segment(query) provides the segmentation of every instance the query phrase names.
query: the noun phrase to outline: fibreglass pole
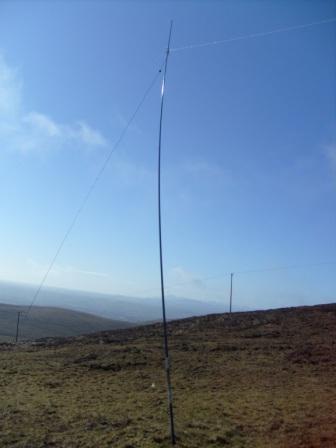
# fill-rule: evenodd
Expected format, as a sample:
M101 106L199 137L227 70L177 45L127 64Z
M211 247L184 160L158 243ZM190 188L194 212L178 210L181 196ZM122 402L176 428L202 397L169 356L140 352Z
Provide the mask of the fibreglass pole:
M164 98L167 68L169 54L172 29L172 21L170 25L169 35L162 82L159 130L158 157L158 215L159 237L160 268L161 284L162 310L163 319L164 341L165 366L168 394L168 404L171 439L172 446L176 444L176 439L175 434L174 423L173 402L170 369L168 341L167 327L165 303L164 285L163 266L162 243L161 214L161 146L162 128L163 114Z

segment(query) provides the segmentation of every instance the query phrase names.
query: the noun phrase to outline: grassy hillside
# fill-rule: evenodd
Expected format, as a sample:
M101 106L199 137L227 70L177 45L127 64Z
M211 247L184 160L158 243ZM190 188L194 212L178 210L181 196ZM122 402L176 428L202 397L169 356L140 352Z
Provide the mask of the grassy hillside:
M178 447L287 448L334 448L336 444L336 383L335 379L336 357L336 305L321 306L243 313L215 315L172 322L169 327ZM165 375L163 370L161 325L156 325L107 332L64 340L44 340L38 345L2 346L0 350L0 392L1 396L0 447L144 448L170 446L167 426Z
M20 321L20 340L27 339L35 339L43 337L60 336L71 336L117 328L125 328L131 325L121 321L106 319L93 315L60 308L48 307L33 307L27 318L22 314ZM17 317L18 311L25 313L27 311L27 307L4 304L0 304L0 341L13 341L16 333Z

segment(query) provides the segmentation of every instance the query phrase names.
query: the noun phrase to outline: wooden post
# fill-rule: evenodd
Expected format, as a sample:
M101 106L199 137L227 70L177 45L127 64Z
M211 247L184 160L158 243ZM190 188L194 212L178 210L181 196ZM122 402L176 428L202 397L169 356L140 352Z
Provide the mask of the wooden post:
M230 278L230 306L229 308L231 314L232 311L232 303L233 287L233 277L234 273L231 273Z
M22 312L20 311L18 311L17 316L17 323L16 332L15 343L19 342L18 341L19 335L19 328L20 320L20 316Z

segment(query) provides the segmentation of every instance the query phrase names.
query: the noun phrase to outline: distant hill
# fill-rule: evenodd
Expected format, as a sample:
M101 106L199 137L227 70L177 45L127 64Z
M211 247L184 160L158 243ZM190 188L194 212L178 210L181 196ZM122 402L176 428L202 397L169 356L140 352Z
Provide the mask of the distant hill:
M44 286L35 305L58 307L94 314L107 318L136 323L161 320L162 315L161 302L161 298L143 298L115 295L111 295L92 292L46 287ZM214 313L220 313L226 311L228 301L218 302L206 300L202 301L172 296L166 296L167 319L177 319ZM0 282L0 302L10 304L27 305L30 303L37 286L5 282Z
M128 328L132 324L122 321L107 319L95 315L54 307L33 307L27 319L24 314L21 316L20 325L20 340L25 339L35 339L43 337L52 337L61 336L59 337L73 336L106 330L121 328ZM25 313L28 307L0 303L0 341L13 341L16 333L17 315L19 311Z

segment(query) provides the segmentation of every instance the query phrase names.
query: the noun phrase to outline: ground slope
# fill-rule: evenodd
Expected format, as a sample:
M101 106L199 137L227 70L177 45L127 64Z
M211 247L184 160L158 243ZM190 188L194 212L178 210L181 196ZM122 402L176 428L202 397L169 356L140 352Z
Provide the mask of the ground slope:
M336 444L336 351L336 304L322 306L206 316L172 322L169 327L178 447L319 448L334 448ZM62 340L48 340L34 346L28 344L17 347L3 345L0 351L0 394L1 398L0 447L89 447L120 447L125 448L168 447L165 377L162 367L162 343L161 326L155 325Z
M33 307L30 312L27 318L25 317L28 307L4 304L0 303L0 341L15 341L17 322L17 316L18 312L24 313L20 319L19 335L21 339L34 339L43 337L58 336L71 336L104 330L119 328L126 328L131 325L126 322L116 320L106 319L91 314L79 312L72 310L54 307Z

